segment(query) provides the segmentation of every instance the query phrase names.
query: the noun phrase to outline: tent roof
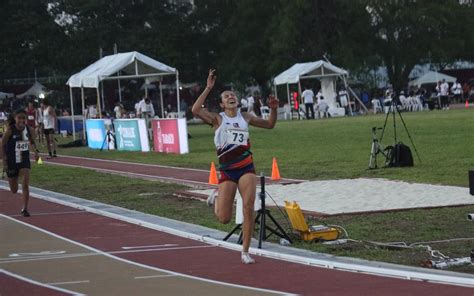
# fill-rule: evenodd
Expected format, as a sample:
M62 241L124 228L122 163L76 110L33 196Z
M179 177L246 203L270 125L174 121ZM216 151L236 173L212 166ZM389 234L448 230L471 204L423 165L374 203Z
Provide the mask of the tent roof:
M274 78L274 84L277 85L291 83L297 83L300 78L318 78L322 77L335 76L346 75L349 73L341 68L335 66L325 61L319 60L319 61L304 63L297 63Z
M420 85L425 84L436 83L444 79L449 83L455 82L457 80L455 77L447 75L442 73L431 71L429 71L423 75L409 82L409 86L422 86Z
M134 51L133 52L121 53L105 56L81 71L71 76L67 82L70 87L80 87L97 88L100 81L104 80L120 71L127 75L138 76L154 76L173 74L177 73L177 70L138 52Z
M32 96L39 97L40 94L46 92L46 87L40 83L36 81L29 89L22 93L17 95L18 98L23 98L27 96Z

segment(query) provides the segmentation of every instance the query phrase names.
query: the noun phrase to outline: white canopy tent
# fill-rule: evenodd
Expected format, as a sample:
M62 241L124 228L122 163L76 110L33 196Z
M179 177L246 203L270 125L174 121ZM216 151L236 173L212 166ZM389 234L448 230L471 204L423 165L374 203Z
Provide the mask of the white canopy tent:
M102 111L100 99L100 94L99 90L101 82L108 80L115 80L139 78L151 79L152 78L159 78L166 75L176 75L177 107L179 111L180 106L179 79L179 74L178 70L153 59L134 50L133 52L121 53L105 56L81 71L73 75L68 79L67 84L70 88L71 114L74 115L73 103L72 88L81 88L82 111L85 109L84 92L84 88L95 88L97 91L97 103L99 116L101 116ZM75 139L75 131L74 116L72 116L72 123L74 139ZM159 80L161 87L161 78ZM84 117L83 113L83 121L85 122Z
M335 66L328 62L322 60L304 63L298 63L281 73L274 78L275 95L277 92L277 85L286 85L288 101L290 105L290 101L289 84L298 84L298 90L301 96L302 91L301 86L301 80L315 78L321 80L321 88L322 94L330 108L336 108L336 91L335 82L337 78L341 78L347 90L347 82L348 72L341 68Z
M13 93L9 93L1 92L0 90L0 100L2 100L6 98L13 98L14 96L14 94Z
M46 87L37 81L28 89L28 90L21 94L19 94L15 97L21 98L28 97L26 96L31 96L40 97L41 94L46 94Z
M415 79L410 81L408 84L410 86L415 86L419 87L424 84L429 84L444 80L449 83L453 83L457 80L455 77L433 71L430 71Z

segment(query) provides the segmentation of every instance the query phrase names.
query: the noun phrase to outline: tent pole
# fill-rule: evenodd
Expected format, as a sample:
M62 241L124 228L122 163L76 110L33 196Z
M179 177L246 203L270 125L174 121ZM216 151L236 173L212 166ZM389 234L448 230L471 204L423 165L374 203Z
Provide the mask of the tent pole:
M72 89L70 86L70 100L71 108L72 130L73 138L74 142L76 140L75 127L74 109L73 100L73 96Z
M298 79L298 86L299 98L298 103L299 101L299 107L300 107L302 103L302 99L301 94L302 94L301 81L299 76ZM297 110L298 114L298 118L300 119L300 114L299 110Z
M84 142L86 138L86 134L85 121L86 121L85 114L85 102L84 89L81 85L81 93L82 109L83 127L83 138Z
M102 80L101 83L101 91L102 103L102 107L105 107L105 103L104 90L104 85Z
M98 87L96 89L97 98L97 102L98 108L99 118L102 118L102 111L100 99L99 86L98 84Z
M291 114L290 115L290 120L294 119L293 118L293 111L291 107L290 93L289 89L289 85L287 82L286 86L287 94L288 103L290 107Z
M118 88L119 102L123 102L122 101L121 86L120 79L116 80L118 81Z
M145 97L148 97L148 90L146 80L145 81Z
M348 90L348 86L347 81L345 76L343 74L343 80L345 88L347 94L347 98L349 103L349 107L350 115L353 116L352 105L351 107L351 102Z
M160 97L161 109L161 113L162 117L160 118L165 118L164 111L163 99L162 84L162 80L160 77L159 84Z
M180 72L176 71L176 85L177 91L176 89L177 97L177 106L178 118L180 118L180 98L179 81L179 73Z

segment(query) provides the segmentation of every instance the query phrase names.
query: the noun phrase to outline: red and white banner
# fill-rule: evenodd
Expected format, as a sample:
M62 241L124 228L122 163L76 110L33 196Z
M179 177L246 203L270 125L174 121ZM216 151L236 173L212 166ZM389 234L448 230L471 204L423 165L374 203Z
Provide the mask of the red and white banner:
M153 137L154 147L154 151L159 152L170 153L174 153L181 154L189 152L186 121L183 117L179 119L160 119L152 120Z

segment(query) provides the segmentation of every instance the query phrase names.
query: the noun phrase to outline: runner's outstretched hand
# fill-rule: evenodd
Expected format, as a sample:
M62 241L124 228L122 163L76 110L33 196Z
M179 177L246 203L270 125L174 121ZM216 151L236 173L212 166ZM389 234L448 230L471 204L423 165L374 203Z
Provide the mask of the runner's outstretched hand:
M268 100L268 104L269 108L273 109L277 109L279 105L279 100L273 95L269 95Z
M211 69L210 68L209 73L207 80L207 88L212 89L214 86L216 80L215 69Z

